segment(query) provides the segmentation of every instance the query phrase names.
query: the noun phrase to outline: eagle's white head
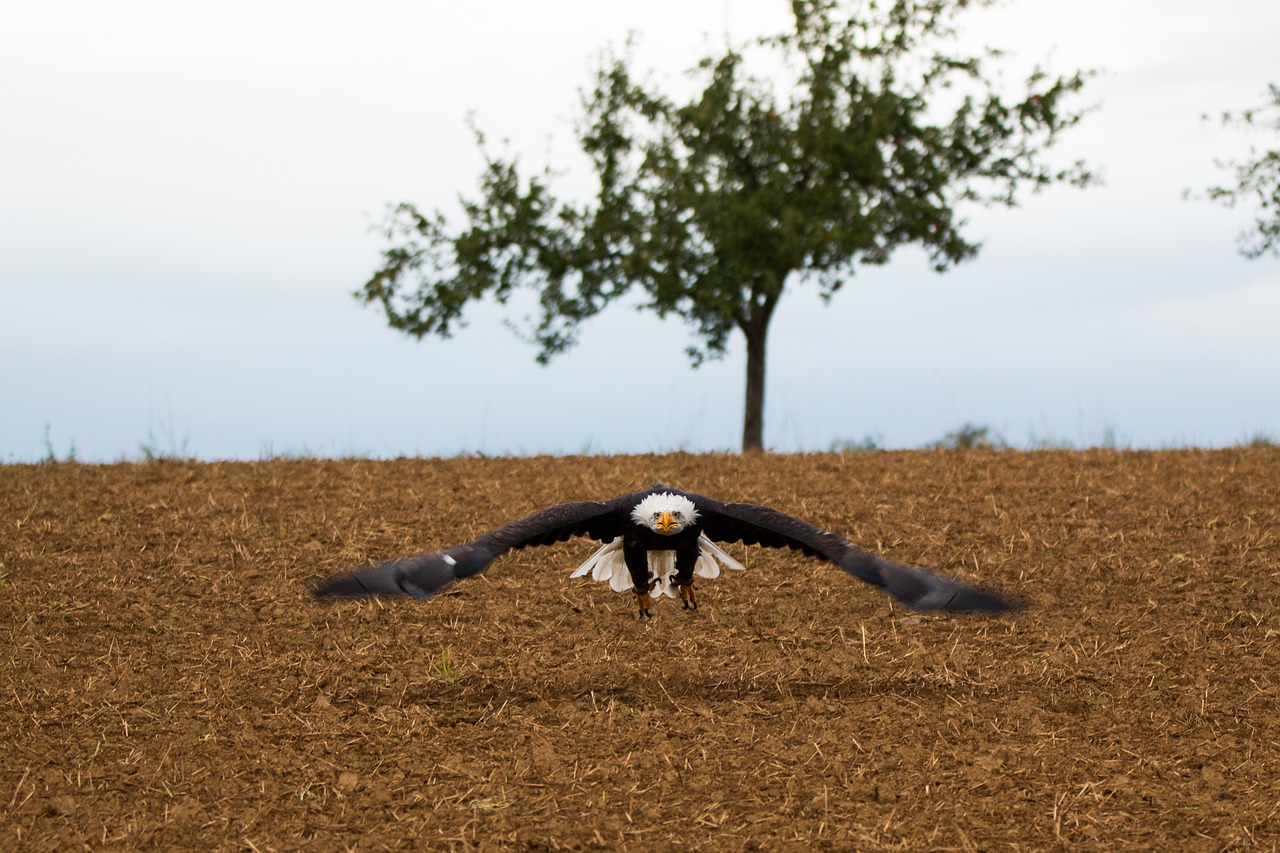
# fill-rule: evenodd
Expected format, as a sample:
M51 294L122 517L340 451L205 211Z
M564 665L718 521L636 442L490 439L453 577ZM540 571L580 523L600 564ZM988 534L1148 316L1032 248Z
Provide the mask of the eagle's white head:
M698 512L693 502L685 496L669 493L655 493L647 496L636 505L631 515L633 521L663 535L675 535L696 521Z

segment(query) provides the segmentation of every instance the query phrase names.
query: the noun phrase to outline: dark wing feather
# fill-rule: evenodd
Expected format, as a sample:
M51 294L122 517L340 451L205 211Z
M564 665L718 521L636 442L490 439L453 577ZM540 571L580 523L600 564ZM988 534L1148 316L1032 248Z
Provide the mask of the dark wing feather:
M391 561L335 576L324 581L313 591L316 596L410 595L420 598L431 597L455 581L482 572L494 560L508 550L555 543L576 536L585 536L604 541L622 534L630 520L630 512L641 494L621 496L610 501L567 503L555 506L495 529L468 543L441 551Z
M838 535L825 531L771 508L746 504L722 503L702 496L689 494L699 512L699 524L706 535L714 541L741 542L777 548L787 547L833 563L861 580L880 587L912 610L935 610L1005 612L1017 609L1018 605L986 592L928 572L890 561L864 551Z

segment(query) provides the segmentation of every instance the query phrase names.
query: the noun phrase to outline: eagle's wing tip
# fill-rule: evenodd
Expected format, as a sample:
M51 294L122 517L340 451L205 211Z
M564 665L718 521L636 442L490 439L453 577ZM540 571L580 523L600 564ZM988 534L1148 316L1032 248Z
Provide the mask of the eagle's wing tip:
M344 598L378 596L410 596L422 599L432 597L457 580L483 568L484 563L477 560L462 562L447 552L439 552L380 564L327 578L312 589L316 598Z
M979 592L958 603L960 606L951 606L946 609L957 612L985 614L995 616L1012 616L1026 609L1027 605L1023 602L1016 600L1010 600L991 594L983 592Z
M1011 614L1025 608L1024 604L934 573L930 571L897 563L860 552L853 552L853 559L842 565L846 570L864 580L881 586L893 597L913 611L942 611L962 613Z
M366 596L370 593L359 581L356 575L348 573L330 577L314 585L311 589L312 597L317 599Z
M948 587L932 589L916 600L907 604L910 609L920 611L942 611L994 615L1013 615L1026 609L1026 604L1020 600L1004 598L995 594L974 588L948 582Z

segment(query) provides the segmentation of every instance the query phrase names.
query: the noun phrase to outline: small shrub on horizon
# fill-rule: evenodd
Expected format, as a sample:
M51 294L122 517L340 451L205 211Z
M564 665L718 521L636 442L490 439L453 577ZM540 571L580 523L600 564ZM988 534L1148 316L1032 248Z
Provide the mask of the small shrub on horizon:
M1078 449L1074 442L1068 439L1062 438L1056 438L1040 437L1033 434L1028 441L1026 448L1028 450L1041 451L1069 451Z
M969 450L1000 450L1005 449L1009 446L1003 437L986 425L977 425L967 421L959 429L947 434L940 440L929 445L929 449L958 451Z
M832 452L846 453L870 452L884 449L882 445L882 436L869 434L856 441L847 439L834 441L831 448Z

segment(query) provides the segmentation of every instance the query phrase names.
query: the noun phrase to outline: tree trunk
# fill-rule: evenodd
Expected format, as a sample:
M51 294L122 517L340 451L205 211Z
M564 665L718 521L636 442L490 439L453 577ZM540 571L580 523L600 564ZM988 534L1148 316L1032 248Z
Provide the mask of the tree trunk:
M742 453L763 453L763 415L768 318L756 316L742 328L747 341L747 361L743 440Z

